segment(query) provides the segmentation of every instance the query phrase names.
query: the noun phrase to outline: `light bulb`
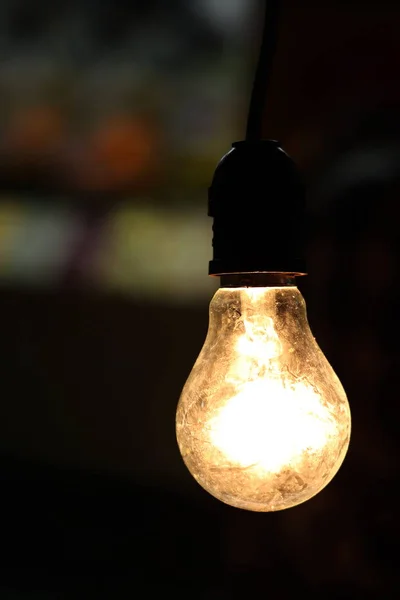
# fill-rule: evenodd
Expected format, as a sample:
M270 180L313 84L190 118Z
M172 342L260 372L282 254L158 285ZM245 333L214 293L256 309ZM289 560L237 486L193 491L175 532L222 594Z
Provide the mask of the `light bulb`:
M229 505L254 511L275 511L291 507L306 501L325 487L338 471L347 451L350 434L350 409L342 385L313 337L307 321L305 302L293 279L288 277L277 284L260 287L221 287L215 294L210 305L210 323L205 343L184 387L178 405L176 419L177 440L184 462L197 482L212 495Z

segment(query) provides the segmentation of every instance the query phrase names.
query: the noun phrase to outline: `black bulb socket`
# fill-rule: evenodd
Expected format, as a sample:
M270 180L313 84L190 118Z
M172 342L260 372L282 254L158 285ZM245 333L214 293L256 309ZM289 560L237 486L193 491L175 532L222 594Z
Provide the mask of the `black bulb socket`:
M289 274L294 276L305 275L304 245L305 199L305 189L293 160L283 151L278 142L272 140L235 142L230 150L220 161L214 174L208 197L208 215L213 217L213 257L209 265L209 274L215 276L231 274L269 273Z

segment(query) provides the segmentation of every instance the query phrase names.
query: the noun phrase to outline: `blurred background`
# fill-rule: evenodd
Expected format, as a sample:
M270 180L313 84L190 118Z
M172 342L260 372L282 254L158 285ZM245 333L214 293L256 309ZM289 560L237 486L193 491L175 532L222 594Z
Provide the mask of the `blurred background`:
M2 0L0 7L0 339L2 389L0 407L1 535L0 599L119 598L173 594L175 598L224 599L252 597L397 598L400 592L396 555L399 532L398 505L399 408L397 375L400 368L399 272L400 110L400 6L388 1L285 1L270 93L265 108L264 137L278 139L301 168L308 188L308 229L305 233L309 275L298 283L306 299L312 330L348 393L354 419L350 451L338 475L321 494L298 508L271 514L252 514L223 505L203 491L186 471L175 442L174 417L179 394L203 342L208 325L208 303L219 282L207 277L211 248L211 220L207 218L207 188L218 160L244 133L248 101L258 50L264 2L257 0L110 0L57 3L46 0Z

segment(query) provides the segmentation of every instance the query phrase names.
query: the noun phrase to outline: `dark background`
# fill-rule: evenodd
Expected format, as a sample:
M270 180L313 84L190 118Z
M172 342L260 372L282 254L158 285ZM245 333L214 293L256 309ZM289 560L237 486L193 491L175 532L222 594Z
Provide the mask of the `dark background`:
M244 132L248 98L258 46L263 3L256 0L87 1L59 3L42 0L2 0L0 11L0 355L2 389L0 407L1 536L0 599L20 599L160 597L213 599L250 598L398 598L400 591L396 551L399 535L399 288L400 6L393 2L285 2L271 88L265 109L264 137L279 139L301 168L308 187L308 277L298 282L307 302L311 328L347 391L354 421L350 450L338 475L321 494L299 507L272 514L247 513L219 503L201 489L186 471L175 443L174 418L179 393L204 340L208 321L207 306L216 284L207 278L212 223L206 218L206 191L217 161Z

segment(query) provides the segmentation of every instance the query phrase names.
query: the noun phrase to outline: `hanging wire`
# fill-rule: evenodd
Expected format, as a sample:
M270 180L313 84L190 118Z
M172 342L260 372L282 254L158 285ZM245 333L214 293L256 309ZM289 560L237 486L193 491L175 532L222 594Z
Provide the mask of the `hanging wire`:
M262 131L263 117L268 85L270 81L273 61L276 49L278 24L280 9L280 0L266 0L263 31L259 57L252 90L249 108L246 133L246 141L256 141L262 139Z

